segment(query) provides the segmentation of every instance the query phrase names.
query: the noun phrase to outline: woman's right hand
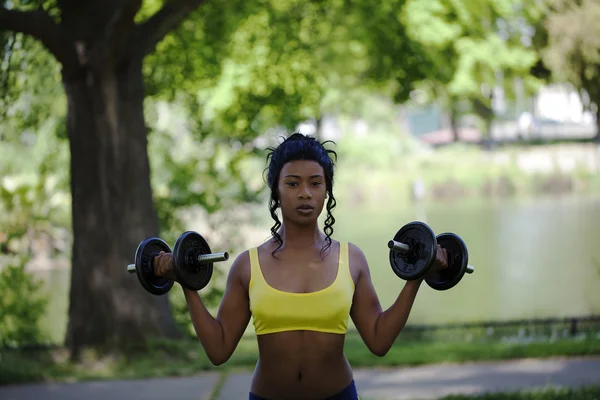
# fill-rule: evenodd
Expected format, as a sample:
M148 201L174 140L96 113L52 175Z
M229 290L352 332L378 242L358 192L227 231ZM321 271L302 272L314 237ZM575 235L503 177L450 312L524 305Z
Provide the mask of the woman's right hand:
M155 276L165 278L171 280L176 281L176 277L174 273L174 269L173 262L172 253L166 253L162 250L158 255L153 258L152 263L154 271Z

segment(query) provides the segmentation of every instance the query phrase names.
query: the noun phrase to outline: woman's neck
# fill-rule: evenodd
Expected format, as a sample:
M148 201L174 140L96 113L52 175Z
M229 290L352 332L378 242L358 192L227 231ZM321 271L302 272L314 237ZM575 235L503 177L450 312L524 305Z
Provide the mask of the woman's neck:
M326 237L324 234L319 228L317 223L311 225L301 226L283 223L278 232L283 241L283 247L290 249L296 249L300 250L310 248L314 248L321 249Z

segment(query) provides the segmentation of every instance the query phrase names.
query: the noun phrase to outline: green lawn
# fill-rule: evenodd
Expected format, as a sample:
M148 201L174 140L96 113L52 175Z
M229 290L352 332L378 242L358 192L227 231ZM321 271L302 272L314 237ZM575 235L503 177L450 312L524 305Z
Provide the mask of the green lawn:
M144 354L128 357L121 355L97 357L92 354L86 354L82 363L74 365L66 361L66 352L60 349L40 351L0 351L0 384L39 381L63 381L174 376L184 376L207 370L228 371L241 369L249 370L254 367L257 357L257 345L254 337L248 336L243 338L231 359L225 365L218 367L212 366L206 357L198 341L167 342L157 343ZM512 344L497 342L455 342L441 341L429 342L412 340L406 341L399 340L385 357L380 358L371 354L356 333L348 334L346 345L346 354L352 366L356 367L418 365L435 363L509 359L529 357L571 356L594 355L600 354L600 338L591 338L583 340L564 340L551 343L547 342L524 344Z
M579 388L551 388L540 390L503 393L491 393L480 395L469 396L455 395L445 397L439 400L595 400L600 399L600 386L590 386Z

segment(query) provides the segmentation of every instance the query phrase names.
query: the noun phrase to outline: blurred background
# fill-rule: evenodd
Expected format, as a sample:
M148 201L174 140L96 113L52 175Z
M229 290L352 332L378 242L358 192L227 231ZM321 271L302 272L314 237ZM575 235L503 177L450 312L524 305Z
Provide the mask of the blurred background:
M406 222L425 221L436 233L455 232L466 242L474 272L449 291L436 291L424 285L398 343L385 358L372 357L355 332L348 335L347 357L354 366L401 365L522 357L567 356L600 354L600 87L597 80L600 68L600 0L382 0L376 4L363 0L105 1L14 0L1 2L0 119L0 383L184 375L212 368L196 340L179 285L159 299L144 292L135 276L124 273L141 239L158 235L172 245L185 229L202 233L214 251L230 251L230 261L220 263L202 297L216 312L231 261L245 249L267 240L271 224L265 179L266 149L296 131L315 136L338 154L334 191L336 198L334 238L356 243L365 252L383 308L390 307L404 284L391 270L387 243ZM228 366L252 369L257 356L251 323ZM130 354L130 343L142 340L154 351ZM179 334L163 327L177 326Z

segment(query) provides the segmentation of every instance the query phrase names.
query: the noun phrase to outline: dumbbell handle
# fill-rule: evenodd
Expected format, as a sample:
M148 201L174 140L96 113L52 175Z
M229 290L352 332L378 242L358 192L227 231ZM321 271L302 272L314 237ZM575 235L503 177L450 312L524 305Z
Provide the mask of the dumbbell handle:
M410 246L404 243L395 241L396 240L390 240L388 243L388 248L392 249L393 250L404 254L409 252L410 250Z
M410 250L410 246L404 243L395 241L391 239L388 243L388 248L401 253L404 254L409 252ZM466 269L465 273L471 274L475 271L473 266L469 264Z
M220 253L203 254L198 256L197 259L199 263L208 263L225 261L229 259L229 255L228 252L218 252Z
M199 255L197 259L199 263L208 263L224 261L228 260L229 256L228 252L218 252L220 253L203 254ZM135 264L128 264L127 269L128 273L136 273L136 268Z

